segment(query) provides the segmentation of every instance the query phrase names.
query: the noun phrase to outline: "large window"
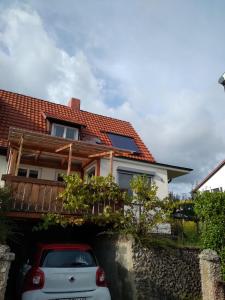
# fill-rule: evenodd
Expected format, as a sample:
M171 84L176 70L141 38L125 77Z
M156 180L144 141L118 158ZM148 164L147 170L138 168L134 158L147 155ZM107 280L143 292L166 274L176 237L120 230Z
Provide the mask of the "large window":
M109 137L113 146L119 148L128 150L132 151L136 153L139 153L139 150L134 139L130 137L120 135L112 133L108 133L108 137Z
M133 177L136 176L140 175L147 176L148 180L149 178L149 182L150 184L153 176L154 175L147 174L140 172L140 173L137 171L131 171L120 169L118 171L118 182L121 189L127 190L129 195L133 194L132 193L130 186L130 182Z
M53 136L60 137L73 140L78 140L78 128L75 128L54 123L52 126L52 131L51 133Z

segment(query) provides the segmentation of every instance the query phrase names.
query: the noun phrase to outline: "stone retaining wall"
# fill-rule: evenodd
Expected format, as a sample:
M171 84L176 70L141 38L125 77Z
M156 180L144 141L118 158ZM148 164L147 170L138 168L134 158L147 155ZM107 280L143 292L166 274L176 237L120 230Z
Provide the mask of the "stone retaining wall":
M9 270L10 269L11 261L13 261L15 257L16 256L12 253L10 253L10 249L8 246L4 245L0 245L0 300L4 300L5 291L7 283Z
M215 251L208 249L204 249L199 256L200 260L201 279L202 289L203 300L224 300L225 298L225 294L224 287L225 283L222 279L220 258L219 257Z
M133 258L134 262L135 284L137 292L137 300L154 300L191 299L189 300L201 299L201 282L199 266L199 258L198 260L199 251L192 249L153 249L144 248L139 245L134 245L133 250L134 255Z
M201 299L201 284L198 255L199 251L195 249L149 249L135 243L131 237L123 238L111 238L101 237L96 241L95 250L101 264L105 270L107 275L110 292L113 300L185 300L183 299L197 300Z

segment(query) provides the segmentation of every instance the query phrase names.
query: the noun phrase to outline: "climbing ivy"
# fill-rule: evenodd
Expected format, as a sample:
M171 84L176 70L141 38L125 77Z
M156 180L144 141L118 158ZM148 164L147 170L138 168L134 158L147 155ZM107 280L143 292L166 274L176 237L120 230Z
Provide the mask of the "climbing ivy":
M107 225L111 230L133 235L139 237L147 234L160 223L165 222L168 215L168 200L161 201L157 196L157 188L154 183L153 185L146 176L135 176L131 181L132 196L126 191L121 190L119 186L114 180L112 176L103 177L101 176L94 176L82 179L76 174L68 176L64 176L65 186L65 190L59 195L59 199L63 202L63 207L69 214L49 213L43 217L43 222L40 224L39 229L46 229L52 225L58 224L64 227L70 225L81 225L87 222L91 222L100 225ZM93 208L102 206L103 210L97 214L93 214ZM116 206L116 210L112 209Z
M201 222L201 244L202 248L208 248L217 251L221 259L223 276L225 279L225 217L225 192L213 192L215 193L207 192L202 192L197 194L194 201L195 203L195 211L199 218Z

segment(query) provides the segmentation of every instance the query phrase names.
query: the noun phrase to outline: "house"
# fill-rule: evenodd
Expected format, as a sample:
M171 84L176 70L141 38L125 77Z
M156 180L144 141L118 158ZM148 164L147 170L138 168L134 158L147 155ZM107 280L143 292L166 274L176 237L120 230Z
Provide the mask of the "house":
M53 211L61 212L63 209L57 199L57 194L65 188L61 175L73 172L78 172L80 176L89 175L105 176L109 174L113 175L117 183L124 189L129 189L129 182L134 174L146 174L158 187L158 197L163 198L168 196L168 184L172 179L189 173L192 169L164 164L157 162L130 123L113 118L104 116L81 110L79 99L72 98L67 106L7 91L0 90L0 175L2 179L1 184L6 184L12 188L14 199L11 211L11 217L22 218L39 218L45 212Z
M193 193L197 192L198 191L202 192L203 191L217 192L218 191L225 191L225 180L224 182L225 174L225 160L224 160L218 165L210 172L208 176L207 176L193 189Z

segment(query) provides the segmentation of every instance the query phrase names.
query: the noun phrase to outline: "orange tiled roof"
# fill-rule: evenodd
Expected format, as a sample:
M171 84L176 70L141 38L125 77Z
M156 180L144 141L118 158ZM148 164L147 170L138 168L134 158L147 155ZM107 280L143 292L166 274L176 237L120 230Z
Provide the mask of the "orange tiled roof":
M35 131L44 133L48 133L46 120L44 116L63 120L77 124L83 125L82 129L82 133L98 136L104 144L111 145L111 142L106 132L110 132L134 138L135 141L139 149L140 153L139 155L125 155L131 158L144 161L155 162L154 158L132 126L129 122L116 119L80 110L74 110L67 106L15 93L7 91L0 90L0 147L7 147L8 142L7 140L9 127L16 127Z

